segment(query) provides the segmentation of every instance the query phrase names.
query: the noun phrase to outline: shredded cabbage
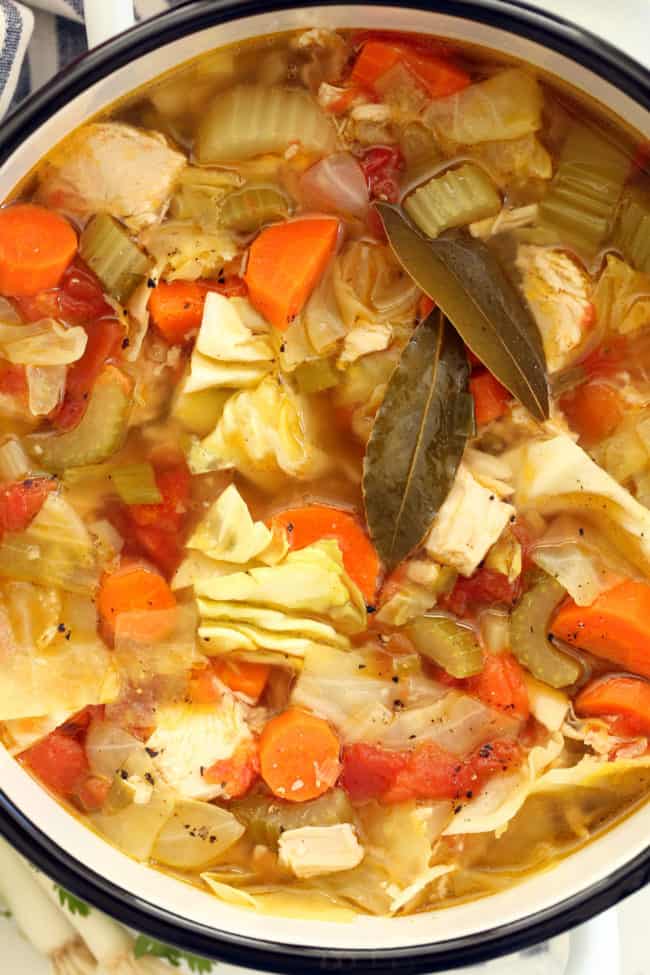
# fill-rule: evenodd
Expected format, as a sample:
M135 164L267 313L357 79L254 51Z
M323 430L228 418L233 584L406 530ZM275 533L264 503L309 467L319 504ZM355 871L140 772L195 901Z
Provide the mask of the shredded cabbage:
M624 334L633 333L650 323L650 275L635 270L617 256L609 254L592 296L599 330Z
M214 277L237 252L237 247L231 235L223 229L209 231L190 221L169 220L147 229L140 234L139 242L154 258L160 272L164 274L166 280L171 281L179 279L194 280L203 277Z
M214 470L233 468L265 490L274 491L289 477L312 479L322 475L328 469L330 461L315 441L315 420L307 398L295 392L287 380L280 375L268 375L255 389L238 391L225 404L222 416L213 432L201 442L193 444L189 456L190 469L196 474Z

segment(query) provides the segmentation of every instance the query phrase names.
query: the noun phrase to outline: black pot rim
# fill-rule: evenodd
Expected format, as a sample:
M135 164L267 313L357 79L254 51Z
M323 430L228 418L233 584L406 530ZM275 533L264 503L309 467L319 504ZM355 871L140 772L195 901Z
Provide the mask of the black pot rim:
M334 970L390 975L397 966L403 975L446 970L478 963L537 944L586 921L650 882L650 846L604 879L540 912L496 928L444 942L389 949L337 949L297 946L246 937L195 923L144 900L112 883L61 849L45 834L0 789L0 832L12 845L57 882L131 928L192 953L246 967L284 973L300 970L308 975ZM0 131L0 164L5 162L25 138L72 98L115 69L164 44L205 27L269 11L315 6L314 0L191 0L139 25L90 52L62 71L45 89L32 95L3 124ZM435 0L431 3L403 0L354 0L354 5L421 8L486 24L544 45L583 65L650 111L650 73L635 61L602 39L561 18L510 0ZM321 0L320 6L336 5L336 0Z

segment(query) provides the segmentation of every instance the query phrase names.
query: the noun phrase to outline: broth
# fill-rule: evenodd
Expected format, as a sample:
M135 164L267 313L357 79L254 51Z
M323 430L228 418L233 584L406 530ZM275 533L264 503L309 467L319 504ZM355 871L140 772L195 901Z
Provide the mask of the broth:
M498 891L569 854L637 808L648 796L650 540L650 396L647 353L650 322L650 188L645 153L637 134L562 83L491 51L428 37L314 29L266 37L204 54L135 92L63 140L20 185L0 214L0 612L2 616L0 719L4 744L70 811L125 853L244 908L342 918L351 910L386 916L445 907Z

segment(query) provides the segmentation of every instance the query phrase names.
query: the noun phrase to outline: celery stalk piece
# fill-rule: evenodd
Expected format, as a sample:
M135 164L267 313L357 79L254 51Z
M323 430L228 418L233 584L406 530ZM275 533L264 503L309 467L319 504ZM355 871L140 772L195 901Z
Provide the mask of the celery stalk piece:
M337 148L336 130L331 120L309 93L297 89L241 83L215 96L198 129L195 145L196 158L201 165L247 159L266 153L283 153L290 144L299 144L305 151L325 155Z
M411 219L421 231L433 238L446 229L462 226L496 215L501 209L501 198L490 178L482 168L471 163L466 163L455 169L449 170L442 176L434 177L421 186L405 199L404 208Z
M77 426L64 434L44 433L32 434L25 438L25 448L42 467L51 472L63 472L68 468L101 463L118 450L126 435L132 397L132 382L115 366L107 366L98 379L92 392L86 412Z
M629 168L629 158L623 150L586 125L577 124L570 131L561 150L558 168L548 192L540 204L540 217L542 225L554 229L562 241L588 257L595 255L610 233L616 209Z
M229 194L224 201L220 215L221 223L229 229L245 233L251 233L271 222L284 219L288 216L289 208L286 198L278 189L270 186L260 186L248 185Z
M318 393L336 386L341 378L341 374L333 365L332 360L328 358L305 362L298 366L295 372L295 377L300 391L305 394Z
M152 262L131 239L127 231L120 223L107 213L99 213L88 223L81 236L79 244L80 255L97 276L108 293L119 302L125 303L135 289L148 275L152 266Z
M537 679L555 688L570 686L579 678L582 668L576 659L553 646L548 637L553 613L566 595L565 589L552 577L543 575L522 597L512 613L510 623L510 644L513 653L524 667Z
M163 500L156 482L154 468L150 463L146 463L126 465L113 468L110 477L117 493L125 504L158 504Z
M446 617L422 616L407 627L406 632L418 652L440 666L451 676L457 678L465 678L479 673L483 668L484 663L482 650L473 631Z
M638 270L643 272L650 273L650 184L632 186L624 193L620 208L614 233L614 243L622 252L626 260Z

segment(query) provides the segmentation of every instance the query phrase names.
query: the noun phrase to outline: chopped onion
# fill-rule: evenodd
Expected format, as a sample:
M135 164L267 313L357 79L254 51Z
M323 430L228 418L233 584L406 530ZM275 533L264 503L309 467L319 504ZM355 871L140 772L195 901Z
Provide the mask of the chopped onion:
M86 740L86 752L91 771L97 775L112 778L122 766L133 751L142 748L142 744L139 740L117 725L106 721L97 720L91 723Z
M177 800L173 813L159 833L152 851L152 857L159 862L175 868L191 870L205 868L212 863L241 837L245 828L230 812L211 803L189 800Z
M25 452L18 438L14 437L9 437L0 447L0 481L4 481L11 482L20 479L32 470L32 463Z
M327 156L309 168L302 177L300 183L300 192L304 206L310 209L356 217L363 219L367 213L369 202L368 189L364 175L358 162L352 154L347 152L340 152Z
M46 365L42 366L28 365L26 371L30 412L35 416L44 416L52 412L62 400L65 392L67 369L66 365Z

